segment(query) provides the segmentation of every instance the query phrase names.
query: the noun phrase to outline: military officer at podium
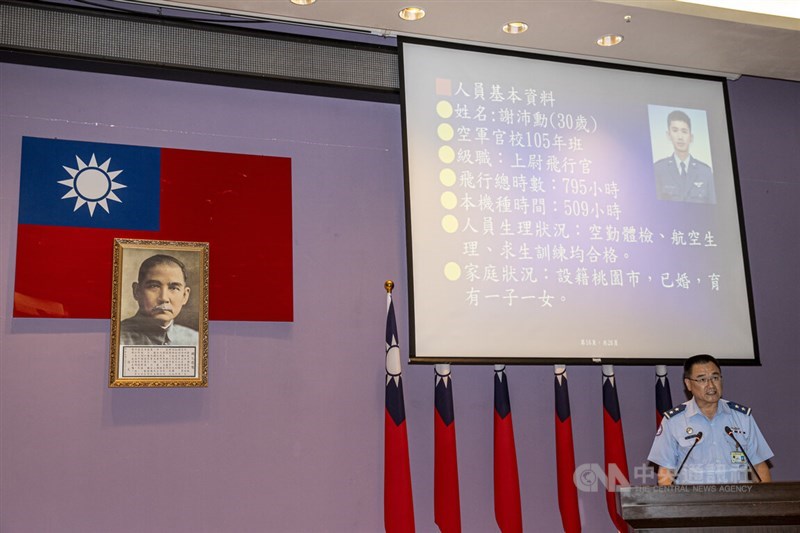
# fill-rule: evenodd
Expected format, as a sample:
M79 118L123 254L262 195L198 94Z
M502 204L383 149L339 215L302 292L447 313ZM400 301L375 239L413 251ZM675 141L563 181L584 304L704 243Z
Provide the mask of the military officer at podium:
M767 462L773 455L748 407L722 399L723 381L720 366L714 357L704 354L688 358L684 365L684 384L692 396L690 400L664 413L664 417L655 437L648 459L659 466L658 473L658 485L718 483L744 483L750 481L770 482L771 478Z

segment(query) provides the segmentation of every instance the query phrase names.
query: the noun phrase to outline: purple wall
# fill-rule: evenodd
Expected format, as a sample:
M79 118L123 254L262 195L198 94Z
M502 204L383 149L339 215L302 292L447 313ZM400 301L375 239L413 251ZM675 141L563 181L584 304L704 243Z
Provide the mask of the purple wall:
M0 403L0 529L3 533L184 531L369 532L382 530L383 377L384 279L393 278L402 346L407 346L407 308L400 117L399 106L147 80L5 64L0 66ZM109 321L11 319L21 136L26 135L288 156L293 164L295 323L211 323L209 388L205 390L111 390L106 387ZM800 289L792 280L800 268L796 206L800 204L800 83L743 78L730 86L763 366L726 369L726 396L751 406L775 453L775 480L800 479L796 382L800 376L795 340L800 318ZM525 523L530 531L560 530L555 488L552 366L509 368ZM464 531L495 531L492 504L492 370L486 367L456 367L453 373ZM433 368L406 365L404 377L418 531L432 531ZM653 367L616 367L630 469L644 462L654 432ZM602 461L600 368L572 366L569 370L577 464ZM580 494L584 531L611 531L602 492ZM670 367L674 399L681 398L677 368Z

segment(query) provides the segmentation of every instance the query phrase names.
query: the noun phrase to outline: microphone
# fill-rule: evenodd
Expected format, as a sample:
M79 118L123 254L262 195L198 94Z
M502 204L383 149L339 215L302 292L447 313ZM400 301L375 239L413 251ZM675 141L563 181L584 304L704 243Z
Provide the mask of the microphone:
M744 455L751 470L758 480L759 484L762 481L758 473L754 467L749 457L744 449L734 435L733 430L729 426L725 426L724 429L725 433L732 438Z
M688 438L694 438L695 441L690 448L679 467L674 477L674 481L677 481L678 477L688 458L691 453L695 447L702 438L703 434L702 431L696 434L692 437L685 437Z

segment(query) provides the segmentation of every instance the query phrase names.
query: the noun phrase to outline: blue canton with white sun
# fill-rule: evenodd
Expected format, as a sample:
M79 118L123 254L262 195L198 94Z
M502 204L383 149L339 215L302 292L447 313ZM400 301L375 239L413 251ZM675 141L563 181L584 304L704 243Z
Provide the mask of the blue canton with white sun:
M60 180L59 183L70 188L68 192L62 196L62 199L76 198L73 211L77 211L81 206L86 205L91 216L93 216L97 204L109 214L108 200L122 203L121 199L113 192L127 186L114 180L124 171L120 170L110 171L111 157L99 166L93 153L88 165L76 154L77 169L62 166L72 178L70 179Z
M162 148L152 147L46 138L22 137L19 224L158 231L161 224L161 174Z

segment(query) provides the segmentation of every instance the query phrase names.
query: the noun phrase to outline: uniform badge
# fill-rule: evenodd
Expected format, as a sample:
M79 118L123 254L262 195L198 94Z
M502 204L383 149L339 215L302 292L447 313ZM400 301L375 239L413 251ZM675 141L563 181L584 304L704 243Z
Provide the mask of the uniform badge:
M745 455L743 452L739 451L733 451L729 454L731 455L731 463L734 464L744 464L746 461Z
M691 427L687 427L685 431L686 431L686 433L690 435L693 434L693 428Z

